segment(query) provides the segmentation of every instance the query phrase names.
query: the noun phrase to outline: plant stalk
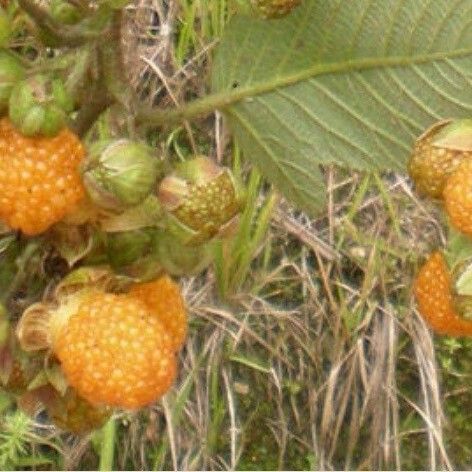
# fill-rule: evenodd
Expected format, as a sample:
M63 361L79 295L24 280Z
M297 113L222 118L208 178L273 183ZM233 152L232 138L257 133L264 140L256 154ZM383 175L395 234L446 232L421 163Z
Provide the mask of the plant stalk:
M101 445L100 452L99 471L113 471L115 449L116 431L116 423L115 419L111 418L102 428L102 440Z

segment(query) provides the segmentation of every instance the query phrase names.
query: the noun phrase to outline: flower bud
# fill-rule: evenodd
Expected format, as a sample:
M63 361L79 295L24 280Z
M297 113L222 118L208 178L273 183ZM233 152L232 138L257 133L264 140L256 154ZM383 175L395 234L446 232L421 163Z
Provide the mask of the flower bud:
M83 173L84 184L90 197L97 205L110 210L121 210L141 203L148 197L154 187L159 173L160 163L153 155L149 147L143 144L123 139L116 141L109 141L97 143L91 147L88 161Z
M14 86L10 96L9 107L10 118L15 127L23 134L27 136L43 135L46 136L54 136L64 127L68 113L72 111L73 107L73 102L66 91L63 83L60 79L52 78L40 75L36 75L32 77L20 82Z
M441 198L447 180L463 160L472 157L472 120L468 119L445 121L436 123L417 139L408 167L409 173L414 181L419 192L433 198Z
M168 228L183 244L194 245L204 243L218 234L222 228L240 212L242 205L242 199L240 189L229 169L220 167L207 157L198 157L180 165L173 174L162 180L159 189L159 198L163 207L168 213Z
M24 78L25 71L20 61L12 55L6 51L0 49L0 115L4 113L7 110L9 101L13 86Z

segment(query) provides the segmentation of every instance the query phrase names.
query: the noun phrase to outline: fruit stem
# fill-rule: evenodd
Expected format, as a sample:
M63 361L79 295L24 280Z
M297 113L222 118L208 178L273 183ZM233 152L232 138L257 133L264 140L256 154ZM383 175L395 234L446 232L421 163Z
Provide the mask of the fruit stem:
M114 103L114 99L107 90L104 68L100 52L98 50L98 78L94 81L92 89L88 95L87 99L79 111L72 124L71 127L76 134L80 137L84 136L92 126L98 117L110 106Z
M114 455L115 451L116 427L116 421L112 418L103 426L102 431L102 438L100 452L99 471L113 471Z

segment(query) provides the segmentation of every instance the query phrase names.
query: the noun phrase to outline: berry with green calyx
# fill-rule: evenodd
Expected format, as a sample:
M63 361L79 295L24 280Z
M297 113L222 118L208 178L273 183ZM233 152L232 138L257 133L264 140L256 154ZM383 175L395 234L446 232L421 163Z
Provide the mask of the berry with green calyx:
M83 176L84 183L91 200L100 207L111 210L121 210L137 205L145 200L150 194L155 186L160 170L160 164L158 160L153 154L150 148L144 144L125 139L120 140L99 142L91 146L88 160L84 167Z
M448 179L455 171L461 162L472 157L472 119L462 119L437 123L427 130L416 142L408 167L409 174L413 180L418 191L427 196L434 198L441 199Z
M25 70L20 61L6 50L0 50L0 115L2 115L8 108L9 99L13 88L15 84L24 79L25 74Z
M20 82L14 86L10 97L9 106L9 113L10 119L13 124L23 135L31 137L40 135L51 137L56 135L66 125L67 114L73 110L73 101L66 90L62 81L57 78L53 78L41 75L36 75Z
M238 216L243 202L242 193L230 170L219 166L207 157L200 156L180 164L172 174L161 181L158 194L160 202L168 214L168 229L183 243L189 245L196 245L204 243L217 235Z
M297 7L301 4L302 0L251 0L254 7L260 16L266 19L274 19L281 18L287 15L293 11Z
M100 288L98 283L81 290L71 291L72 286L65 292L59 292L54 303L40 303L30 306L23 314L18 324L17 333L23 350L37 350L46 349L57 358L68 385L74 388L80 396L95 406L107 406L133 409L149 405L161 397L172 385L176 372L175 342L172 336L168 333L157 312L141 298L141 293L109 293Z

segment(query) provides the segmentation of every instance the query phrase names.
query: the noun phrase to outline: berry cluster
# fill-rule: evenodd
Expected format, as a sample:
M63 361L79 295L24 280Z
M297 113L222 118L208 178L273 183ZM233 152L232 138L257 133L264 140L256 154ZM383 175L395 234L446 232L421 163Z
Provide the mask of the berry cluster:
M464 238L472 237L472 120L465 119L438 123L432 127L417 140L408 168L417 189L420 193L437 201L443 208L452 227ZM469 297L468 288L463 281L467 279L468 272L467 261L470 256L461 249L458 254L451 246L445 255L439 251L432 253L417 274L414 286L414 291L420 313L432 329L439 334L455 336L472 336L472 319L469 319Z

